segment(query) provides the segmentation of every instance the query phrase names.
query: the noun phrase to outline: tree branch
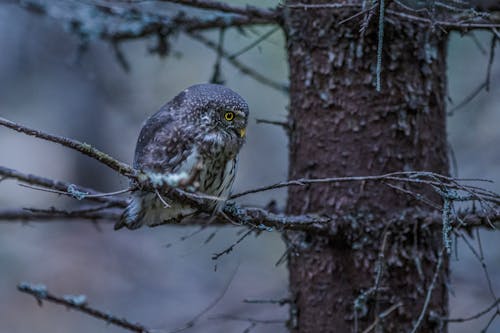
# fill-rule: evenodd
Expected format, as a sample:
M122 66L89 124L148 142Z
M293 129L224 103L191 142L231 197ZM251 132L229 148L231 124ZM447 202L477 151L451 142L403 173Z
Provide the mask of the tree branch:
M128 40L140 39L150 36L158 36L158 45L150 49L151 52L157 53L162 56L168 54L170 48L168 38L178 32L184 32L212 49L217 50L217 45L195 31L216 28L225 28L259 24L275 24L278 14L271 11L262 11L253 7L242 8L211 1L179 1L186 5L202 5L220 7L237 11L236 15L222 14L206 18L200 17L190 17L181 11L170 17L153 13L149 13L141 9L133 8L117 8L103 4L88 5L81 5L75 10L51 11L48 6L28 1L21 1L20 6L39 15L46 15L67 23L73 33L80 37L83 43L87 43L90 39L97 38L109 41L112 45L119 62L126 71L128 67L123 54L119 48L118 43ZM286 84L273 81L238 61L229 52L222 50L221 56L227 59L229 63L239 69L243 74L248 75L261 83L284 92L288 94L288 88ZM248 11L263 14L259 16L247 15L240 15L235 8L240 8L242 13ZM92 15L88 15L89 9L93 9Z
M418 184L424 184L441 188L447 188L466 192L478 199L500 204L500 195L496 193L479 188L475 186L464 185L459 182L474 181L490 182L488 180L480 179L457 179L431 172L425 171L405 171L403 172L394 172L381 175L369 176L333 177L323 178L302 178L273 184L245 191L232 195L230 199L238 198L250 194L256 193L292 186L303 186L308 184L329 183L354 182L362 181L363 182L369 181L382 182L391 181ZM468 198L468 200L473 200L473 198Z
M137 323L133 323L124 318L119 318L106 312L93 308L87 305L85 296L83 295L76 296L68 295L60 297L50 293L44 285L36 285L24 282L18 284L17 289L21 292L31 295L35 298L40 305L42 305L42 301L46 301L65 306L67 308L81 312L98 319L105 321L106 323L121 327L132 332L143 333L150 333L151 331L141 324Z
M459 201L478 200L485 203L499 204L500 196L496 193L473 186L461 184L460 182L481 179L457 179L430 172L414 172L396 172L375 176L349 177L336 177L316 179L301 179L284 182L247 191L234 195L232 198L282 187L293 186L301 186L306 184L343 182L350 181L392 181L431 185L441 196L449 200ZM206 200L214 200L201 194L187 192L170 183L160 182L148 173L141 172L86 144L70 139L49 134L20 125L0 117L0 124L19 132L56 143L81 152L90 157L106 165L135 182L136 186L146 191L160 191L176 201L182 202L197 208L203 213L212 214L211 210L206 208ZM303 215L289 216L281 214L275 214L259 208L244 208L232 202L228 201L221 212L216 216L222 221L229 220L237 224L249 226L260 229L293 230L312 230L320 232L335 230L342 222L342 218L335 216ZM45 188L54 189L59 193L70 195L79 199L86 199L115 204L122 207L126 205L126 200L112 196L107 197L103 194L90 189L78 188L75 185L31 175L24 174L8 168L0 167L0 177L17 179L25 183L41 186ZM54 209L43 211L8 211L0 212L0 219L8 219L25 220L34 219L45 220L50 216L54 218L117 219L118 211L97 212L79 211L72 213ZM481 217L476 214L466 216L460 220L462 225L469 225L466 221L477 224L482 224L485 220L492 226L492 220L497 221L499 213L494 209L489 212L483 211ZM464 196L449 191L453 190L467 193Z
M281 14L279 10L275 9L264 9L249 5L245 6L237 6L222 2L211 0L157 0L163 2L175 3L197 8L210 10L214 10L227 13L235 14L252 17L277 21Z
M271 87L284 93L288 94L289 89L287 84L275 81L263 75L256 71L252 68L244 64L239 61L228 52L223 49L218 50L218 45L214 42L199 33L193 32L189 32L188 35L194 39L200 42L211 49L219 52L220 56L224 58L232 65L239 70L244 74L265 85Z
M500 298L498 298L489 306L483 310L475 314L468 317L452 318L439 318L439 320L446 322L465 322L474 320L479 318L486 314L496 307L500 304Z
M4 179L15 179L23 183L41 186L44 188L56 190L66 194L66 195L74 197L68 190L75 187L75 185L70 183L37 176L32 174L28 174L12 169L6 167L0 166L0 176ZM102 193L89 188L78 186L78 191L85 192L85 194L82 199L99 202L112 203L116 206L121 207L126 207L126 199L113 196L101 196Z
M176 31L189 31L219 28L240 27L248 25L271 24L276 24L276 18L266 17L259 17L244 15L233 15L221 14L208 17L187 16L182 10L169 16L150 12L134 7L126 8L109 5L103 3L95 4L73 4L72 8L66 11L51 11L49 5L26 0L27 1L18 1L19 6L34 14L48 16L68 23L72 31L83 37L96 37L113 42L143 38L152 35L171 34ZM94 14L89 16L87 12L91 8ZM92 22L99 23L91 25Z
M487 12L483 12L476 10L472 11L475 15L471 17L471 8L456 8L452 11L441 3L437 2L431 2L438 7L442 7L441 13L442 18L434 17L435 13L430 14L428 8L415 9L404 5L398 1L391 1L391 9L387 9L385 13L388 17L388 22L393 23L392 18L398 18L404 20L423 24L434 27L439 27L456 30L463 31L471 29L491 29L500 27L500 22L490 20L493 17ZM336 3L314 4L304 4L298 3L285 6L294 10L321 10L326 9L340 11L351 11L356 10L363 11L362 4L346 4ZM423 17L418 14L423 13L428 17ZM469 21L471 20L480 20L480 22Z
M0 210L0 221L17 222L51 222L59 220L67 222L72 221L80 222L82 221L89 220L93 222L99 221L106 222L114 222L118 220L121 215L122 211L118 209L104 209L99 211L91 212L85 211L88 209L79 209L71 211L61 210L55 208L46 210L26 208L22 209Z
M431 298L434 289L436 285L437 279L439 275L441 268L443 260L443 255L444 249L439 252L439 254L435 271L430 284L427 291L423 307L419 316L411 331L411 333L416 333L419 327L422 323L427 311Z
M128 177L136 175L136 171L128 165L113 158L107 154L95 148L88 144L60 136L50 134L21 125L0 117L0 125L14 130L18 132L22 133L62 145L77 151L98 161L125 176Z
M273 231L274 230L314 230L323 231L328 229L327 223L333 221L332 218L309 215L304 215L290 216L270 213L258 208L240 208L239 212L231 216L238 225L243 226L247 226L261 230ZM86 208L69 211L58 209L38 209L31 208L27 209L10 209L0 210L0 222L30 222L83 221L88 220L93 222L100 221L114 223L118 220L122 212L120 209L105 209L93 212L88 212ZM190 226L198 225L205 226L211 226L230 225L224 217L220 216L208 224L209 216L205 218L201 217L184 220L179 225Z

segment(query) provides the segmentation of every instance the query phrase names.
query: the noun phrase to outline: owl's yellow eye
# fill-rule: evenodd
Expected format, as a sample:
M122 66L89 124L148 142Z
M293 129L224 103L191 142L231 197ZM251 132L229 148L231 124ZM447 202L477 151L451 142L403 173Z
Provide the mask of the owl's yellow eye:
M230 111L229 111L225 113L224 116L225 120L230 121L232 121L233 120L235 115L234 112Z

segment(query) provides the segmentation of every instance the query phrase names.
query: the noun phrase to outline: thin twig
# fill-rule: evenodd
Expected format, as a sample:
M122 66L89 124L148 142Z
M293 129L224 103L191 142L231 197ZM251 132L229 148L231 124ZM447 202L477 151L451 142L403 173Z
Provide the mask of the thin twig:
M480 332L481 333L486 333L489 328L496 318L498 316L500 316L500 312L498 311L496 312L494 312L492 316L490 318L486 325Z
M478 245L480 257L480 261L486 276L489 291L491 296L492 296L493 300L497 300L498 298L494 290L493 286L488 269L488 266L486 265L483 248L481 240L481 235L479 229L476 229L476 238ZM500 312L500 308L497 304L497 312Z
M385 266L385 251L387 243L388 238L391 233L389 229L390 229L391 224L387 224L386 229L383 234L382 244L381 245L378 256L375 269L376 274L375 276L374 289L373 294L374 292L375 306L375 313L379 313L379 290ZM378 324L377 320L375 326L377 326ZM376 319L380 317L378 315Z
M234 279L239 268L239 263L235 268L227 282L218 297L213 300L210 304L195 316L181 327L168 332L169 333L176 333L184 331L192 327L206 314L211 310L220 302L227 292Z
M20 183L19 186L29 188L35 190L63 195L72 197L77 199L82 200L86 198L95 198L110 197L115 196L121 194L127 193L133 190L133 188L128 188L112 192L92 194L89 193L76 188L76 186L72 186L73 184L68 187L69 191L63 191L42 187L38 187L33 185Z
M377 259L375 266L375 272L374 285L367 290L359 294L354 301L354 332L358 333L358 311L366 306L369 296L370 298L374 294L373 298L375 299L375 314L379 314L379 303L378 294L382 277L383 275L385 256L385 249L387 244L387 240L390 233L389 229L392 223L390 221L386 226L383 235ZM378 324L378 317L376 317L374 323L376 327Z
M462 21L458 19L456 21L442 20L436 20L432 18L418 16L408 13L411 8L406 6L405 7L405 11L398 9L389 9L385 11L388 16L397 17L404 20L412 22L421 23L431 26L444 27L450 29L462 30L475 28L486 29L496 28L500 27L500 23L494 22L476 22ZM342 11L356 9L362 9L362 3L335 3L313 4L308 4L296 3L294 4L287 4L286 7L292 9L315 10L320 10L325 9ZM480 12L476 12L477 16L476 17L480 19L488 15ZM467 9L463 10L458 9L458 12L462 12L465 14L470 13ZM395 1L396 4L401 5L401 2ZM428 14L427 8L422 10ZM457 15L451 17L456 19Z
M441 318L440 320L444 321L445 322L465 322L474 320L479 318L486 314L496 307L500 304L500 298L498 298L489 306L483 310L475 314L468 317L454 318Z
M256 121L257 124L265 124L274 125L282 127L286 132L290 131L290 127L288 123L284 121L276 121L272 120L262 119L257 118Z
M254 228L248 228L250 229L241 236L241 237L228 247L224 250L220 252L214 254L213 253L212 260L217 260L223 255L229 254L229 253L233 251L234 247L240 243L248 236L254 231Z
M235 52L227 57L230 59L234 59L256 46L268 38L277 31L278 31L280 27L273 27L267 32L258 37L257 39L248 45L239 50L239 51Z
M243 321L250 322L258 324L284 324L286 321L282 319L260 319L247 317L243 317L231 315L226 315L222 314L220 315L214 316L209 318L209 319L214 320L224 320Z
M487 80L483 82L459 103L451 109L448 113L448 115L452 115L453 113L469 104L476 97L477 97L482 90L488 87L488 82L489 78Z
M44 210L42 209L29 208L25 209L12 209L0 210L0 222L51 222L62 221L67 222L74 221L81 222L88 220L92 222L99 221L114 223L119 219L122 213L121 210L113 209L104 209L94 212L88 212L86 208L69 211L53 209L48 209Z
M425 300L420 314L418 318L411 331L411 333L416 333L418 329L422 323L427 311L433 291L436 285L437 280L440 272L443 260L443 253L444 249L443 249L441 250L440 250L436 267L431 283L428 288Z
M175 3L197 8L218 11L228 13L267 19L277 20L279 13L277 10L271 9L266 9L260 8L253 6L237 6L222 2L211 0L157 0L163 2Z
M366 14L370 12L378 6L377 3L369 8L363 9L362 11L358 12L347 18L342 20L335 25L339 26L348 22L362 15Z
M139 39L154 35L160 34L164 31L194 31L218 28L240 27L263 24L276 24L280 16L263 18L251 16L219 14L211 15L208 17L202 17L188 16L182 11L170 16L155 13L146 11L144 9L116 7L116 5L110 6L102 2L98 4L86 5L79 4L84 9L92 8L95 13L101 14L102 18L102 24L96 25L96 29L92 36L115 43L121 41ZM72 32L82 35L89 32L78 30L83 26L89 27L86 25L88 18L83 15L79 15L78 7L69 12L51 11L46 4L41 4L29 1L13 0L21 7L34 14L41 15L45 15L61 21L71 23L78 22L81 24L72 24ZM128 26L124 25L108 24L105 20L108 16L132 24Z
M333 3L313 4L309 4L295 3L293 4L287 4L286 7L294 9L319 9L317 10L326 9L343 9L341 10L352 8L359 8L360 6L359 4L339 3Z
M471 252L476 258L480 263L488 286L488 289L491 295L494 300L497 300L497 297L494 291L488 269L483 256L479 253L477 251L464 234L463 232L459 231L455 231L455 235L456 234L462 238L467 246ZM500 311L498 308L498 302L497 305L497 311ZM482 251L481 245L480 247L480 251Z
M477 188L473 186L468 186L459 184L460 181L471 181L468 179L457 179L431 172L421 171L409 171L407 172L394 172L381 175L369 176L336 177L322 178L303 178L282 182L245 191L232 195L229 199L234 199L246 195L291 186L303 186L307 184L344 182L363 181L394 181L411 183L432 185L440 187L446 187L452 189L463 190L475 195L479 198L496 203L500 203L500 195L495 193ZM476 181L484 181L478 179Z
M121 174L128 177L136 174L135 170L128 165L117 160L105 153L97 149L86 143L60 136L50 134L18 124L4 118L0 117L0 125L28 135L36 137L48 141L53 142L72 149L75 150L96 160L116 171Z
M471 31L471 33L467 35L471 38L478 49L482 54L483 55L487 55L487 51L486 50L477 36L474 32L475 31Z
M245 299L243 301L244 303L253 304L277 304L281 306L288 304L292 302L292 300L288 298L283 298L281 299L275 300L271 299L269 300L265 300L255 299L257 300Z
M113 203L105 203L107 204L102 204L94 206L80 208L75 210L67 210L59 209L52 207L48 209L32 208L24 208L24 210L37 214L49 214L56 213L65 214L69 216L77 214L82 214L98 212L113 207Z
M215 62L213 66L213 73L210 80L209 81L210 83L219 84L224 84L224 81L221 69L222 51L224 46L225 34L225 29L221 28L220 30L219 28L219 34L218 45L216 51L216 58Z
M259 73L252 68L242 63L236 59L229 57L231 56L226 50L222 49L221 51L221 56L225 58L228 62L236 68L240 70L243 74L247 75L260 83L273 88L287 94L288 92L288 85L273 80ZM194 39L200 42L206 46L216 51L218 49L218 45L201 34L194 32L188 32L188 35Z
M133 323L124 318L119 318L106 312L90 307L84 302L80 303L73 300L73 298L67 297L60 297L50 293L44 285L36 285L29 283L19 283L17 289L21 292L32 295L40 304L44 301L46 301L65 306L66 308L70 308L106 322L106 323L121 327L132 332L143 333L150 333L151 331L143 325L138 323Z
M421 23L431 26L443 27L449 29L463 30L470 29L487 29L498 28L500 27L500 23L486 23L464 22L455 22L438 20L434 21L430 19L417 16L395 10L387 9L386 14L410 21Z
M409 190L407 190L402 187L388 183L383 183L387 186L396 190L404 193L409 195L422 202L435 209L440 209L440 205L431 201L431 200L420 194Z
M376 318L373 323L368 326L363 332L364 333L368 333L370 332L378 326L379 322L386 318L387 317L393 312L403 305L403 304L404 303L400 302L391 306L387 309L376 316Z
M0 175L4 179L15 179L23 183L42 187L46 189L52 189L60 192L64 194L68 193L68 188L75 185L73 184L65 182L46 178L31 174L27 174L16 170L1 166L0 167ZM86 200L101 202L111 202L120 207L125 207L127 203L125 199L112 196L102 196L102 193L89 188L78 186L79 191L85 192L86 194L84 198Z
M499 36L498 38L494 32L491 40L490 49L488 63L487 67L486 84L486 91L489 92L490 90L491 74L493 63L495 56L495 50L497 39L499 39L500 40Z

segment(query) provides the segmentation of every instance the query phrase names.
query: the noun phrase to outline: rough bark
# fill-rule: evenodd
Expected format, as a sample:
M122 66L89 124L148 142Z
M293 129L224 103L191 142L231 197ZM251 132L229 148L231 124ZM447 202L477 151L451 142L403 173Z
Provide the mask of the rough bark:
M288 41L291 87L290 122L293 126L290 138L290 180L302 177L316 178L336 176L374 175L403 170L424 170L447 174L448 168L445 122L445 42L436 31L406 22L386 24L383 53L382 90L378 93L375 88L375 75L378 33L376 13L364 37L359 34L359 22L351 21L340 26L336 23L356 13L323 8L312 10L288 8L285 13L285 29ZM401 305L378 324L376 331L392 332L409 331L419 316L435 271L441 240L441 231L421 228L418 220L406 215L404 224L390 225L388 221L408 209L419 209L423 212L434 210L411 197L382 184L369 183L359 184L338 183L288 188L288 213L301 214L308 212L343 214L350 224L333 235L314 235L303 232L289 232L284 236L289 247L288 260L291 292L295 301L289 326L293 332L353 332L355 327L361 332L374 322L377 314L393 306ZM432 294L427 312L445 315L447 311L447 295L445 284L448 269L446 259ZM374 292L377 263L383 235L388 232L379 288ZM437 324L425 316L419 331L432 332L438 329ZM439 204L439 198L429 189L420 188L420 192ZM357 319L355 324L354 303L358 297ZM358 298L364 291L366 297Z

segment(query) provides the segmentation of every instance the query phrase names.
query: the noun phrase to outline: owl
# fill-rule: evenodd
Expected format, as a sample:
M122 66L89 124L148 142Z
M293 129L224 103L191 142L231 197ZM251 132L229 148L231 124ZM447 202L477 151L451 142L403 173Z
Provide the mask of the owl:
M181 179L193 186L196 192L211 198L208 207L215 212L221 209L230 192L235 177L239 151L244 143L249 110L247 103L242 97L230 89L220 85L210 84L199 84L187 88L167 103L156 113L145 121L137 141L133 166L153 178ZM197 209L185 203L177 202L157 192L136 190L133 194L119 221L115 225L115 230L125 227L135 229L145 225L152 226L168 223L176 223L187 217L197 213Z

